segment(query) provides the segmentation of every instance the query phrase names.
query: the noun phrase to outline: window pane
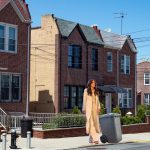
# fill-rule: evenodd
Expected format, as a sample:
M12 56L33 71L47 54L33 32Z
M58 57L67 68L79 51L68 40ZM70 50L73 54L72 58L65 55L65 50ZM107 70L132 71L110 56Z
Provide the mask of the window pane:
M81 108L82 107L83 97L84 88L82 87L78 87L78 99L77 97L78 101L78 107Z
M9 86L10 83L9 82L10 78L9 75L1 75L1 99L4 100L9 100L9 94L10 88L9 90L10 84Z
M76 107L76 98L71 98L71 107L72 109L75 105Z
M69 86L64 86L64 108L69 108Z
M65 86L64 89L64 96L69 96L69 86Z
M130 74L130 56L126 56L126 74Z
M4 39L5 27L1 25L0 26L0 50L4 50L5 48L5 37Z
M68 66L70 67L77 68L81 68L82 66L82 56L81 47L79 46L74 45L70 45L68 48Z
M76 97L76 87L71 87L71 95L72 97Z
M9 27L9 51L15 51L15 41L16 43L15 39L16 40L15 38L16 32L15 28Z
M124 73L124 55L122 55L121 58L121 73Z
M93 48L92 51L91 60L92 58L92 70L98 70L98 50Z
M123 107L126 108L127 108L127 93L124 93L123 96Z
M144 76L145 74L145 78L150 78L150 73L145 73Z
M148 105L150 100L150 94L144 94L144 104Z
M107 71L110 72L112 71L112 53L111 52L107 52Z
M69 106L69 101L67 97L65 97L64 100L64 108L68 108Z
M145 84L150 84L150 80L149 79L145 79Z
M15 100L19 100L20 96L20 76L12 76L12 99Z

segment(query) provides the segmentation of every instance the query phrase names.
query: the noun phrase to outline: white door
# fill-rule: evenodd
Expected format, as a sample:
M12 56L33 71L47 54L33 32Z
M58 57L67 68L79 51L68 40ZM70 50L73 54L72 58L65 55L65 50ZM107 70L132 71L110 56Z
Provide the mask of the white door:
M107 113L111 113L112 105L111 97L111 93L105 93L105 103L106 111Z

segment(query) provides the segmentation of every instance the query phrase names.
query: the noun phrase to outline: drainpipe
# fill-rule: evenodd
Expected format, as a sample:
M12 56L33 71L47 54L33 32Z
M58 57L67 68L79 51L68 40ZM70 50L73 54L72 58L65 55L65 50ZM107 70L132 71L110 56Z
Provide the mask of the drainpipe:
M137 92L137 52L135 55L135 116L137 113L137 99L136 101L137 96L136 98Z
M86 84L88 81L88 43L86 43Z
M59 71L58 76L60 77L58 78L59 84L59 91L58 89L59 93L58 95L59 95L58 99L59 107L61 107L57 109L61 112L62 110L62 101L61 103L62 98L60 97L62 96L61 92L62 94L61 89L62 89L61 86L62 85L61 82L62 82L61 77L61 58L62 60L61 55L61 46L62 46L61 42L62 44L61 40L61 36L59 33L59 46L58 51L59 57L58 55L59 59L58 57L59 61L58 69Z
M117 88L119 85L119 50L117 50Z
M27 45L28 43L27 54L27 89L26 87L27 91L26 105L26 115L24 116L28 117L29 113L29 89L30 75L30 32L31 24L28 24L28 41Z

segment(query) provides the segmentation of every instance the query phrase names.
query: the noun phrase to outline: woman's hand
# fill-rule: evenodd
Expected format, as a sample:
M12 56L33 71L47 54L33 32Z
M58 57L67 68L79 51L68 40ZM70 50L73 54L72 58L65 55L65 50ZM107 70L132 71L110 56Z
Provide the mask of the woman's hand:
M82 110L82 113L85 114L87 112L84 110Z

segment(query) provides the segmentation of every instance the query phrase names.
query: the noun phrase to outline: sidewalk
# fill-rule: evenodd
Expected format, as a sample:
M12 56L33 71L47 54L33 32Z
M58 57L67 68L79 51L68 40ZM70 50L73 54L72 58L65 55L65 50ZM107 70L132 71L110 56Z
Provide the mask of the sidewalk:
M78 137L60 138L52 138L46 139L32 138L31 141L31 150L60 150L67 149L90 146L90 144L88 142L88 136L81 136L83 137ZM134 142L150 142L150 133L139 133L137 134L125 134L122 136L123 138L121 142L119 143ZM16 144L19 149L26 150L30 150L26 148L27 139L19 137L17 140L17 144ZM10 150L9 145L10 147L10 134L8 134L7 137L7 150ZM2 143L0 143L0 149L2 149ZM102 144L101 142L100 144Z

